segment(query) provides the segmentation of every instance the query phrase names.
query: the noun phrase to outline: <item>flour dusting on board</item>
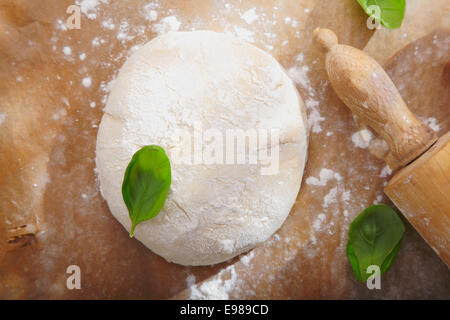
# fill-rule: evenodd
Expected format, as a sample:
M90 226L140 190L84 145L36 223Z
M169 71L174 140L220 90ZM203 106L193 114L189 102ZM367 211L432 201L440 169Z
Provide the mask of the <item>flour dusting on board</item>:
M309 80L309 75L310 67L304 64L304 53L299 53L296 58L296 64L292 67L288 69L288 74L295 83L303 88L305 92L303 93L308 96L303 97L305 100L305 105L308 111L308 123L309 127L313 133L318 133L322 132L322 129L320 123L326 119L320 114L319 109L319 101L317 100L316 93Z
M339 182L342 178L340 174L330 169L324 168L322 168L319 174L319 178L318 178L311 176L306 179L306 183L310 185L320 186L324 186L327 185L328 181L334 178Z
M392 169L388 166L390 165L386 165L381 171L379 177L384 178L385 178L391 175L392 173Z
M79 0L75 1L75 3L80 6L81 12L86 15L89 19L93 20L97 18L98 10L97 6L98 7L101 3L105 4L109 4L109 0Z
M439 132L441 128L436 118L432 117L428 118L419 117L419 119L427 125L433 130L436 132Z
M248 266L251 261L254 257L255 253L256 252L252 251L251 252L245 255L242 255L240 259L240 263L241 262L246 266Z
M195 276L191 275L187 277L186 281L189 289L190 289L190 295L189 299L194 300L228 300L230 292L233 290L237 282L237 274L233 265L221 270L218 274L211 279L205 281L199 286L196 285L196 280Z
M178 31L181 25L176 16L170 16L161 20L161 22L153 26L157 34L160 35L167 33L171 31Z
M258 16L255 11L256 11L256 8L252 8L245 12L241 17L247 24L251 24L258 19Z
M373 138L373 135L371 131L367 129L363 129L359 131L354 133L351 138L353 143L356 147L364 149L369 147L370 143Z

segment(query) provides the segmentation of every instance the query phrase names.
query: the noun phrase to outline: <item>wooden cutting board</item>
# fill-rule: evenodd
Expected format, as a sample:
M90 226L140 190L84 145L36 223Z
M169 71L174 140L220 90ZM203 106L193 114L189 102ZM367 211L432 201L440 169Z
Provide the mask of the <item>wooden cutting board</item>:
M370 291L353 276L345 254L348 225L361 210L375 202L389 203L382 193L382 187L390 175L383 162L355 144L362 143L354 134L359 131L350 114L331 89L324 70L323 57L311 45L311 34L316 26L333 28L342 42L361 48L384 64L410 108L442 133L448 131L450 115L449 79L442 71L449 58L449 32L432 32L449 21L449 6L446 0L433 0L433 7L424 10L427 0L408 0L406 18L401 29L370 31L365 26L367 18L354 0L279 0L219 1L207 0L111 1L82 9L81 30L65 30L66 9L73 1L41 0L37 6L34 1L0 0L0 298L132 298L141 299L192 298L280 298L293 299L316 298L450 298L449 270L405 220L407 231L398 258L387 275L382 278L382 290ZM206 267L185 267L168 263L128 236L126 232L111 215L99 192L94 163L96 134L110 83L134 46L141 45L166 29L177 26L164 18L171 16L180 23L179 30L206 29L230 32L266 50L281 62L295 82L308 108L311 129L308 161L301 190L294 208L283 226L273 237L250 252L225 263ZM80 266L82 274L82 290L66 290L66 267L74 264ZM35 233L14 244L7 244L7 238L21 225L37 228ZM89 87L83 85L84 78L92 80Z

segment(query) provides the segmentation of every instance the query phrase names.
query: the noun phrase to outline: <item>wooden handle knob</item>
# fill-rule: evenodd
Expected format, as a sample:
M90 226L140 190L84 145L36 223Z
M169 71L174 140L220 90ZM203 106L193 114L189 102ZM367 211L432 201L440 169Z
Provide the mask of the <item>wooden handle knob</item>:
M384 159L393 170L406 165L418 157L437 141L437 137L434 131L415 117L413 113L407 107L394 84L387 74L377 62L362 51L350 46L338 44L337 37L331 30L318 28L314 33L313 42L326 53L326 69L332 86L339 97L357 117L361 124L369 126L377 132L379 136L385 140L389 147L390 151Z

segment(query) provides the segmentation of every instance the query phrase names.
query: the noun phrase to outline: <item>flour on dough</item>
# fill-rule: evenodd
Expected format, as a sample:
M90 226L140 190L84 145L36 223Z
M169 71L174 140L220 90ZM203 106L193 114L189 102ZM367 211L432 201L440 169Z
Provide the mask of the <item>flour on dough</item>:
M143 146L154 144L162 146L166 151L172 164L172 184L164 207L158 216L137 226L134 236L151 250L169 261L184 265L208 265L225 261L256 246L270 237L283 223L295 202L301 183L307 153L307 135L304 106L293 83L275 59L263 51L228 35L207 31L170 33L157 37L137 50L123 66L112 88L98 132L96 155L96 161L102 194L115 218L129 231L131 226L129 215L121 194L121 188L124 172L133 154ZM224 133L228 129L279 129L280 137L276 146L279 150L279 171L273 175L262 175L259 170L262 164L229 165L225 164L186 164L176 162L177 152L188 147L173 132L182 129L191 130L196 123L200 123L203 129L213 128Z

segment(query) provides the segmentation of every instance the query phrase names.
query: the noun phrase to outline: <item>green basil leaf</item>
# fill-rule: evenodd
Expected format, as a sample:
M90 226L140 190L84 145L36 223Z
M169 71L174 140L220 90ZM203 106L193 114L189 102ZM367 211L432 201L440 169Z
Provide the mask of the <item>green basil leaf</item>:
M353 247L351 244L347 244L346 252L352 268L353 269L355 274L358 279L358 280L363 281L362 277L361 279L361 274L358 259L354 252Z
M370 275L366 273L367 269L370 265L376 265L380 267L381 274L385 274L389 269L393 262L400 248L405 229L404 225L396 212L391 208L385 205L374 205L369 207L360 213L351 224L348 232L347 255L355 275L361 282L365 282Z
M400 248L402 241L402 239L400 239L400 240L396 246L389 255L388 255L383 263L380 268L381 274L385 274L388 271L392 264Z
M134 154L125 172L122 187L122 193L124 201L127 207L132 224L130 235L132 238L136 226L142 222L154 218L160 211L163 207L171 184L171 168L169 160L163 148L153 145L142 148Z
M406 0L357 0L366 13L370 16L374 16L376 19L379 18L380 23L387 28L391 29L395 29L400 27L403 21L405 13L406 4ZM377 17L377 14L371 8L371 6L378 6L379 10L379 17Z

